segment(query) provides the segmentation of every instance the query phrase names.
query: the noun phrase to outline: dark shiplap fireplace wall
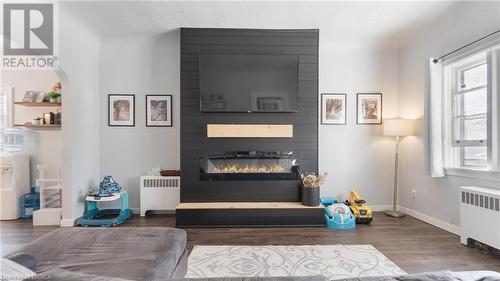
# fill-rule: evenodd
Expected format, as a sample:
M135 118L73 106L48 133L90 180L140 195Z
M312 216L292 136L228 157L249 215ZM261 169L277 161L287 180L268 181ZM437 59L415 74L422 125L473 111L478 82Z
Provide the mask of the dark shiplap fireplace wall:
M317 171L318 167L318 45L319 31L314 29L306 30L267 30L245 29L215 29L181 28L181 179L182 183L181 202L224 202L301 201L297 187L298 181L292 180L200 181L200 159L208 151L293 151L302 170ZM297 55L299 64L298 73L299 106L297 113L200 113L199 80L199 54L262 54ZM294 133L292 138L207 138L207 124L293 124Z

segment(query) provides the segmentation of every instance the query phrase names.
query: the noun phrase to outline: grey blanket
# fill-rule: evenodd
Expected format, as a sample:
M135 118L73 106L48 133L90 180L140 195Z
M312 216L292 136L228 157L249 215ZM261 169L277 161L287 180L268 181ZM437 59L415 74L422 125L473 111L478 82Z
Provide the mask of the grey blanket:
M175 278L179 276L183 276L185 272L177 275L175 271L181 261L186 249L186 234L183 230L164 227L135 227L131 228L120 227L116 228L63 228L55 230L24 246L12 254L21 253L27 253L33 255L38 261L37 273L43 273L55 268L61 268L69 271L92 274L103 276L135 280L154 280L162 278Z

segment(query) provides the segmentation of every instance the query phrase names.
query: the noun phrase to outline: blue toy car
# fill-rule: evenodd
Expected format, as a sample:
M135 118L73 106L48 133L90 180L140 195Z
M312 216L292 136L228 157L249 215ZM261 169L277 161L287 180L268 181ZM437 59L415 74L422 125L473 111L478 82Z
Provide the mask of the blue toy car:
M327 228L336 229L351 229L355 228L356 223L355 218L350 209L346 204L339 203L336 199L329 197L331 198L322 198L321 201L325 207L325 211L324 215Z

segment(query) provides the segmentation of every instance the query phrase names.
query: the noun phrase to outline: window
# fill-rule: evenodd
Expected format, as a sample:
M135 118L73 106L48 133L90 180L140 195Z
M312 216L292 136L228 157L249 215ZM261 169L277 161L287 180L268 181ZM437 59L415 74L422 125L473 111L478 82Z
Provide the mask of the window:
M451 122L452 138L452 146L455 147L455 166L462 167L474 167L483 168L487 167L487 108L487 66L486 59L481 58L479 61L474 61L465 65L455 68L452 74L452 78L453 84L451 88L451 108L452 118Z
M491 118L492 104L491 72L494 66L490 53L485 52L445 66L445 119L445 166L449 168L456 168L480 170L492 170L492 165L492 131L493 127ZM494 110L498 111L498 104Z
M0 129L5 128L12 127L13 123L12 122L12 89L7 87L2 87L0 91Z

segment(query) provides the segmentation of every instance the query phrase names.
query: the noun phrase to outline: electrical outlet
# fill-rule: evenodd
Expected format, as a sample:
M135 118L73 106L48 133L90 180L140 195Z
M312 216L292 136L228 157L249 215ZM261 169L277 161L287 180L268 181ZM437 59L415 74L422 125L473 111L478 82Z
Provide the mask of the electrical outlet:
M414 200L417 196L417 193L415 189L414 188L411 192L411 196Z

